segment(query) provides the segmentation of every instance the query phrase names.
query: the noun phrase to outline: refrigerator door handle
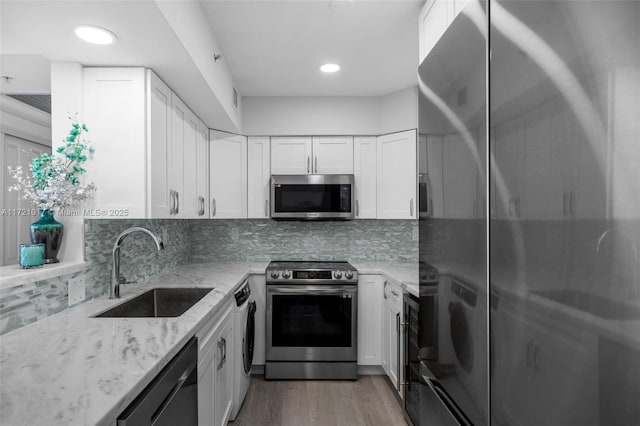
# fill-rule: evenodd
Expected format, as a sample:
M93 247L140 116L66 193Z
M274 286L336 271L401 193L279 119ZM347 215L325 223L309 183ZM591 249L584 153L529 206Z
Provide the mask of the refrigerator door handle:
M439 382L424 375L421 375L421 380L425 382L428 388L441 404L442 407L446 413L450 416L447 420L447 424L450 424L464 426L472 426L471 422L448 394Z

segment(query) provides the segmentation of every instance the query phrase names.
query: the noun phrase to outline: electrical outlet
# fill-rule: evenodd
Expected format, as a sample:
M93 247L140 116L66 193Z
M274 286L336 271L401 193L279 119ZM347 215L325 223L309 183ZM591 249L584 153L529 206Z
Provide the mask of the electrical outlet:
M412 241L418 241L419 237L419 230L418 226L413 226L412 231Z
M71 306L80 302L84 301L86 298L86 285L84 276L80 276L73 278L68 281L68 305Z
M163 228L162 231L162 236L163 244L165 247L168 246L168 232L166 228Z
M239 238L239 229L235 227L233 228L231 228L231 238L233 241L237 241Z

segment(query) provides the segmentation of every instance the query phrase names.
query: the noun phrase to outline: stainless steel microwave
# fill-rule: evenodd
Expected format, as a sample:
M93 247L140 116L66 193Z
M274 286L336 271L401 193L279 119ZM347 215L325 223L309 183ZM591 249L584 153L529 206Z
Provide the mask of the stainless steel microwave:
M354 218L354 176L350 174L333 175L311 174L303 175L271 175L271 219L316 220L350 220Z

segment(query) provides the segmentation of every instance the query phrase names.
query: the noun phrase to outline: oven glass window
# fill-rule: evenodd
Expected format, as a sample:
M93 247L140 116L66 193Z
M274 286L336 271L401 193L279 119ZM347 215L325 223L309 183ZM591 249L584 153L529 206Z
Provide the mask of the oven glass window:
M286 184L275 188L275 211L295 213L314 212L347 213L351 211L351 185L337 184L321 184L315 185L303 184L299 185L293 184Z
M277 347L352 347L351 325L352 311L352 299L338 295L273 295L272 304L272 346Z

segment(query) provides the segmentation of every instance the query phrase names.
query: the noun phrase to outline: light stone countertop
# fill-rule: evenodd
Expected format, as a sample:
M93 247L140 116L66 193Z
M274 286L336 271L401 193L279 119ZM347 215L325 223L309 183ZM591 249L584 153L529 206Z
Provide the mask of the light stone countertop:
M268 262L237 262L193 264L180 266L174 271L133 286L122 286L120 300L111 300L105 297L80 304L47 318L0 336L0 423L4 426L111 425L117 417L209 319L216 315L218 308L231 299L233 291L251 274L263 274ZM174 318L91 318L107 309L152 287L171 286L214 287L213 291L207 295L182 316ZM373 264L353 262L361 274L382 274L417 295L417 265L402 263L377 263Z

